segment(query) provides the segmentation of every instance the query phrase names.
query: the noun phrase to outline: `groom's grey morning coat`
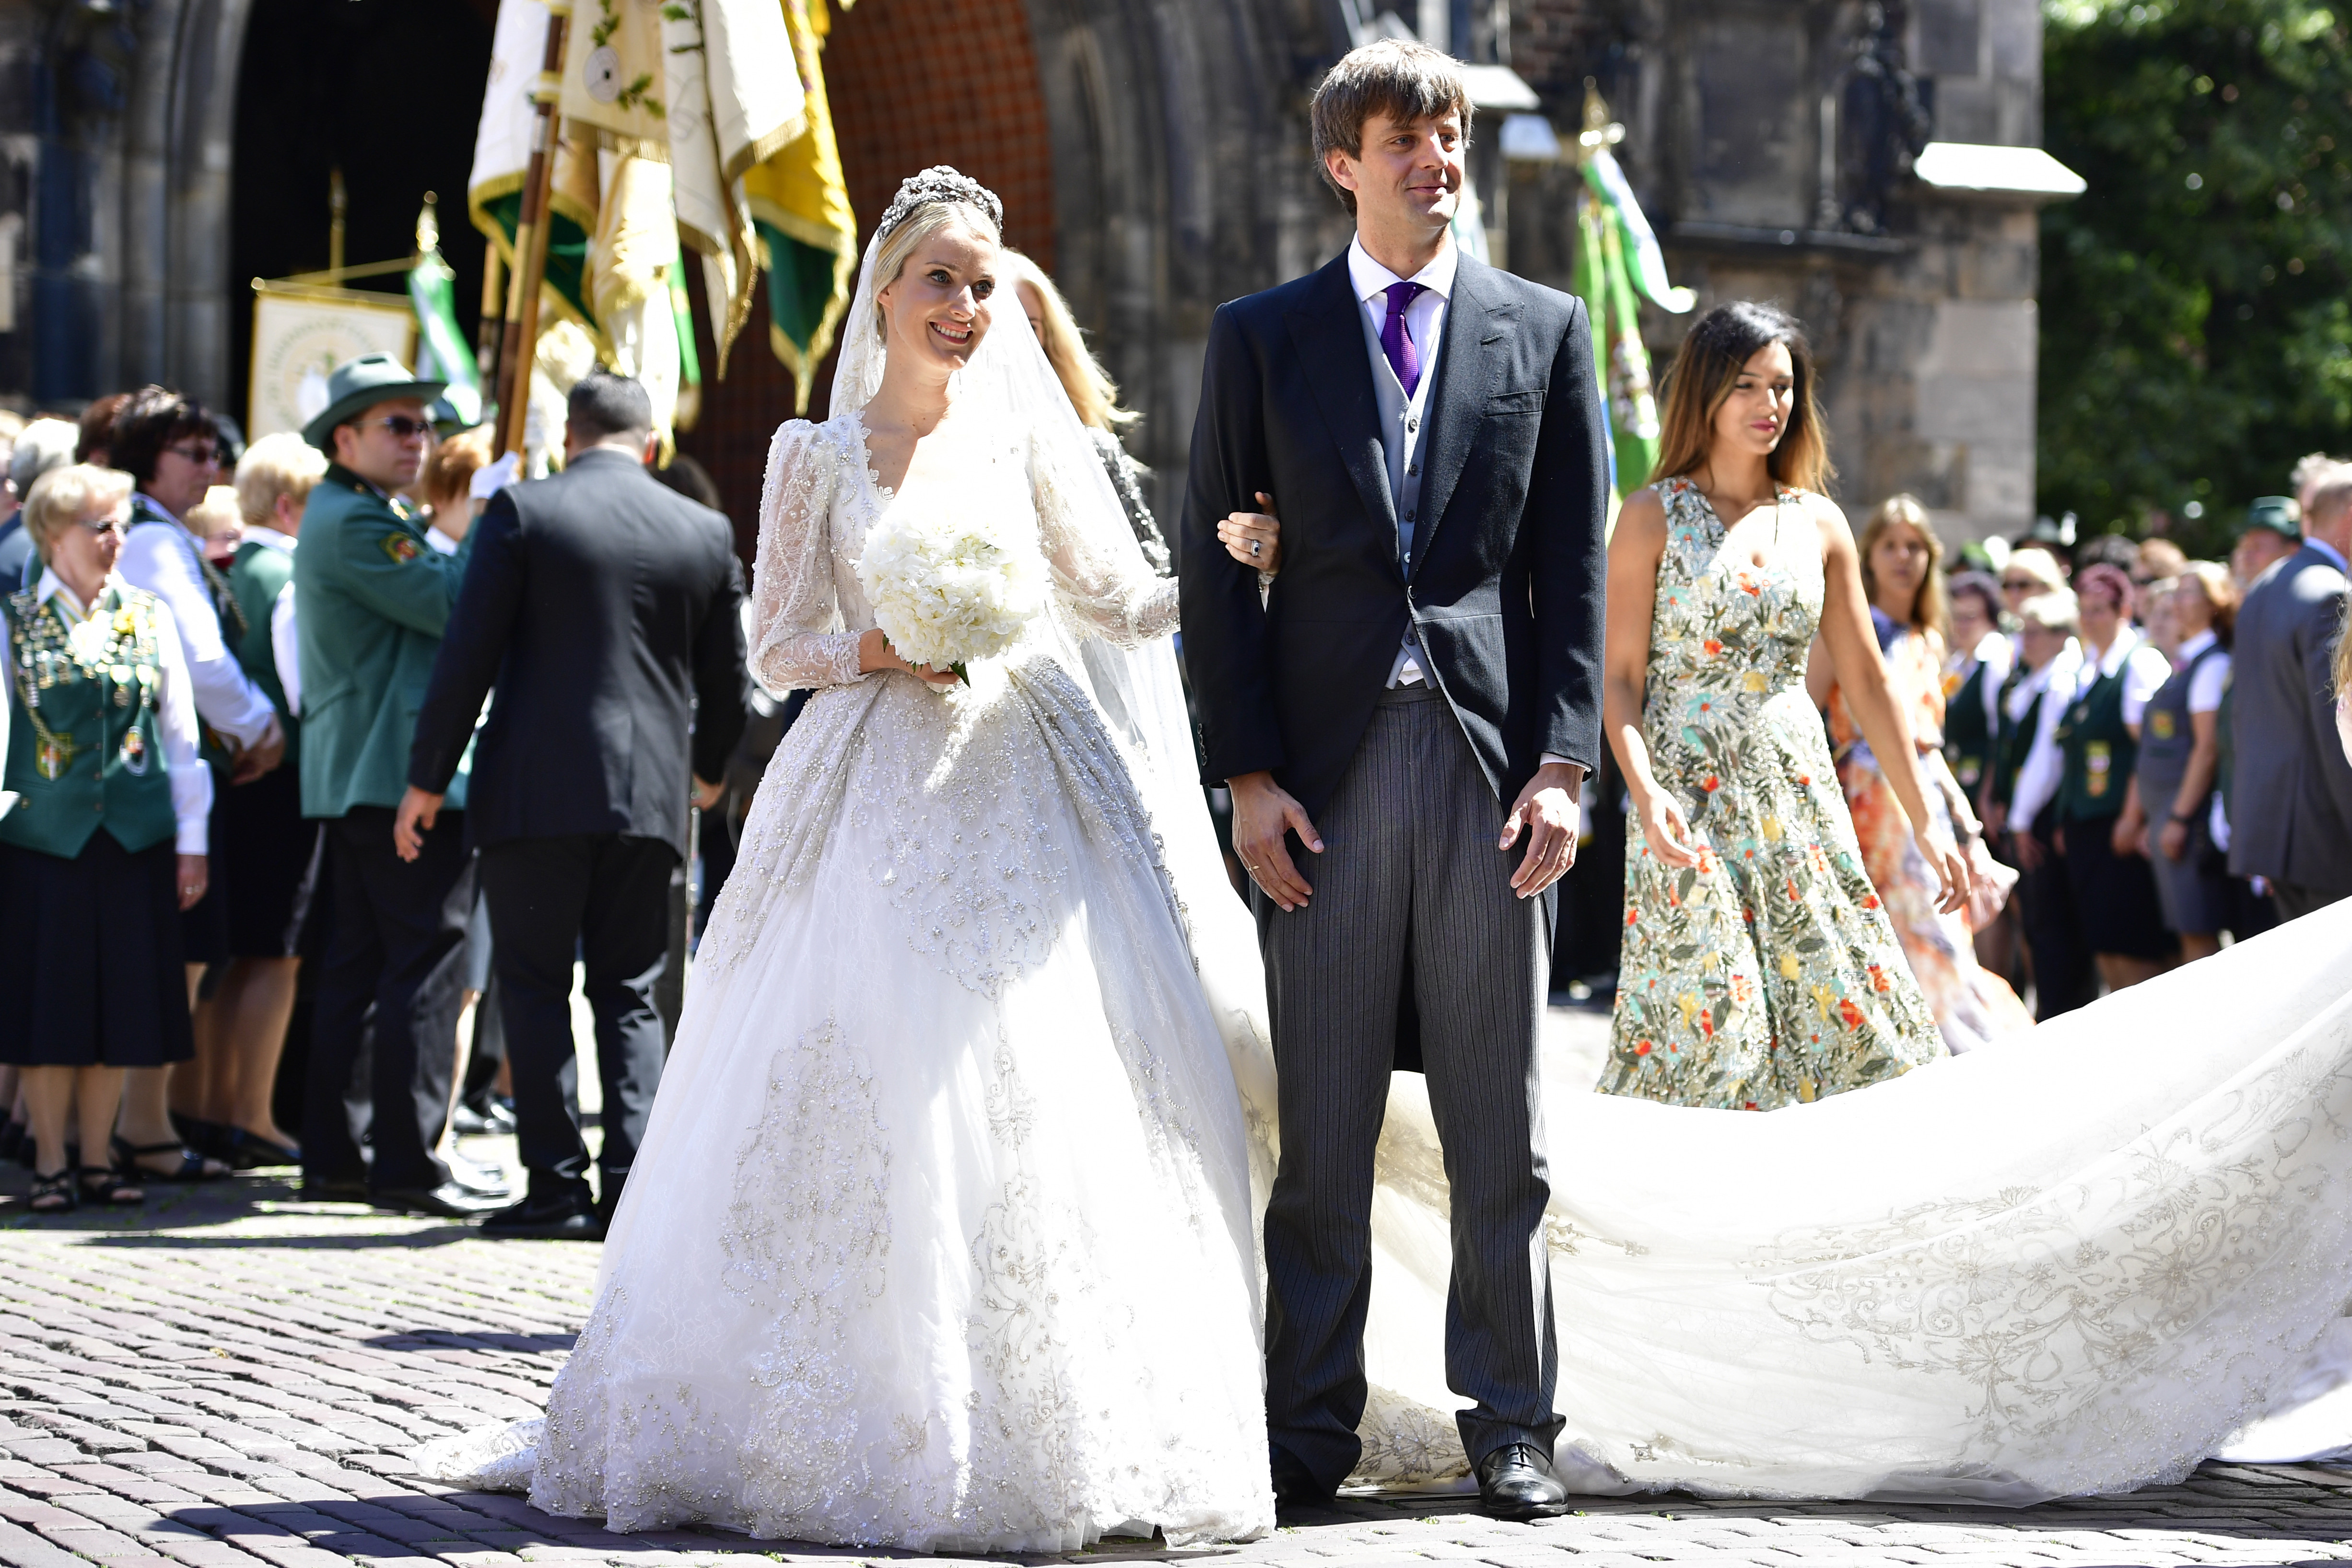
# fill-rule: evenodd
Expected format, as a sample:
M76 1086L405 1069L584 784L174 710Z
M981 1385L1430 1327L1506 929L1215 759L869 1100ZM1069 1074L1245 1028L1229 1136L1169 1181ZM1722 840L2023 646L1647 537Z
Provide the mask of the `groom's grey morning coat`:
M1267 768L1314 816L1348 768L1410 621L1496 795L1511 800L1547 753L1597 767L1606 473L1599 397L1586 317L1579 300L1461 256L1437 353L1412 574L1404 570L1360 309L1343 255L1312 275L1220 308L1211 326L1182 527L1182 619L1185 664L1201 707L1208 782ZM1225 555L1214 528L1229 511L1256 511L1255 491L1269 491L1282 525L1282 570L1263 610L1255 573Z

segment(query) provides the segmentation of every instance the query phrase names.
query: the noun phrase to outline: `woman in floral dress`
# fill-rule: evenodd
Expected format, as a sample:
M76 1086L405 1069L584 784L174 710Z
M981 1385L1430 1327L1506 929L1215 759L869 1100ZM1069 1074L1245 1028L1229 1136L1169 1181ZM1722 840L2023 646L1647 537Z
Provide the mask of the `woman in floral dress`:
M1659 483L1627 500L1611 539L1604 725L1625 779L1638 836L1629 836L1626 926L1605 1092L1694 1105L1768 1110L1871 1084L1946 1054L1946 1047L1865 870L1818 714L1803 688L1808 652L1819 629L1863 735L1891 767L1889 782L1911 820L1933 823L1913 740L1877 652L1853 538L1842 512L1817 491L1831 471L1812 395L1811 361L1799 323L1773 308L1739 301L1715 308L1693 328L1669 374ZM1930 825L1918 841L1945 912L1965 904L1970 873L1946 829Z
M2033 1020L2007 983L1979 965L1969 913L1939 910L1940 888L1917 848L1910 821L1828 666L1824 643L1817 637L1810 684L1825 708L1841 784L1845 792L1867 875L1884 902L1912 972L1933 1010L1948 1048L1958 1053L2031 1028ZM2016 874L1990 861L1976 813L1941 753L1945 716L1943 625L1948 619L1940 544L1921 505L1911 496L1899 495L1880 505L1863 531L1857 550L1890 684L1909 721L1927 789L1927 806L1939 826L1957 834L1981 891L1988 883L2013 883Z

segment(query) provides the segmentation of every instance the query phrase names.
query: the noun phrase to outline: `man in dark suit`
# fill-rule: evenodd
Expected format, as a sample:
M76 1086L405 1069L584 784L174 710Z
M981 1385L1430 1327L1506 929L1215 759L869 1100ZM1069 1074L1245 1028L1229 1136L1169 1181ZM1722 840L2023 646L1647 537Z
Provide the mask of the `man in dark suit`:
M499 492L468 536L473 559L419 715L395 832L404 849L432 820L492 685L497 695L474 754L467 828L478 847L528 1195L485 1223L487 1235L596 1237L610 1218L645 1128L667 1050L654 992L667 962L669 878L686 850L688 798L711 799L747 714L741 574L726 518L661 485L646 468L655 452L650 402L641 384L597 371L571 392L562 473ZM604 1088L601 1201L592 1197L580 1124L569 1001L574 949L583 953Z
M2337 466L2315 486L2304 518L2302 549L2267 569L2252 586L2238 613L2232 653L2233 764L2230 795L2231 870L2237 876L2261 875L2269 882L2281 918L2291 920L2352 894L2352 774L2335 725L2332 661L2347 591L2347 558L2352 551L2352 467Z
M1347 56L1317 91L1312 123L1322 171L1357 219L1350 250L1313 275L1221 308L1211 329L1191 463L1181 567L1185 656L1205 736L1208 779L1232 789L1234 850L1255 882L1280 1078L1281 1165L1265 1219L1268 1421L1276 1497L1292 1504L1327 1499L1360 1458L1373 1157L1400 1031L1414 1029L1452 1182L1454 1255L1445 1349L1450 1386L1474 1405L1458 1421L1488 1510L1518 1519L1560 1510L1567 1495L1554 1470L1556 1357L1543 1217L1549 1193L1537 1066L1549 972L1550 887L1573 857L1580 784L1598 761L1606 464L1588 322L1577 300L1479 265L1451 244L1472 110L1454 62L1418 44L1381 41ZM1257 578L1218 544L1221 518L1279 513L1283 569L1263 610Z

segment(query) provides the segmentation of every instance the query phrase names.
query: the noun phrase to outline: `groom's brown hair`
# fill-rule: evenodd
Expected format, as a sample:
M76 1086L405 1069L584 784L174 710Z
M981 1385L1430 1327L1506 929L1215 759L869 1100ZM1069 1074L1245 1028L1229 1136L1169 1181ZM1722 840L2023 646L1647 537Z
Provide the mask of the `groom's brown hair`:
M1377 114L1403 123L1457 112L1465 144L1469 140L1474 109L1456 61L1440 50L1412 40L1384 38L1354 49L1334 66L1316 89L1310 112L1313 149L1318 171L1353 217L1357 209L1356 196L1331 178L1328 155L1335 151L1360 157L1365 123Z

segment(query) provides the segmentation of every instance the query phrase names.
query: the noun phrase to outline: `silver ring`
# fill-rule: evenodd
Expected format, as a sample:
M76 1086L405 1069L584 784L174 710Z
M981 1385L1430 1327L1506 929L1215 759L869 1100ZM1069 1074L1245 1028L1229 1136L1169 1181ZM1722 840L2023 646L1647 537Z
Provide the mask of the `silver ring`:
M1261 541L1252 540L1250 548L1250 552L1253 558L1258 558L1261 553Z

